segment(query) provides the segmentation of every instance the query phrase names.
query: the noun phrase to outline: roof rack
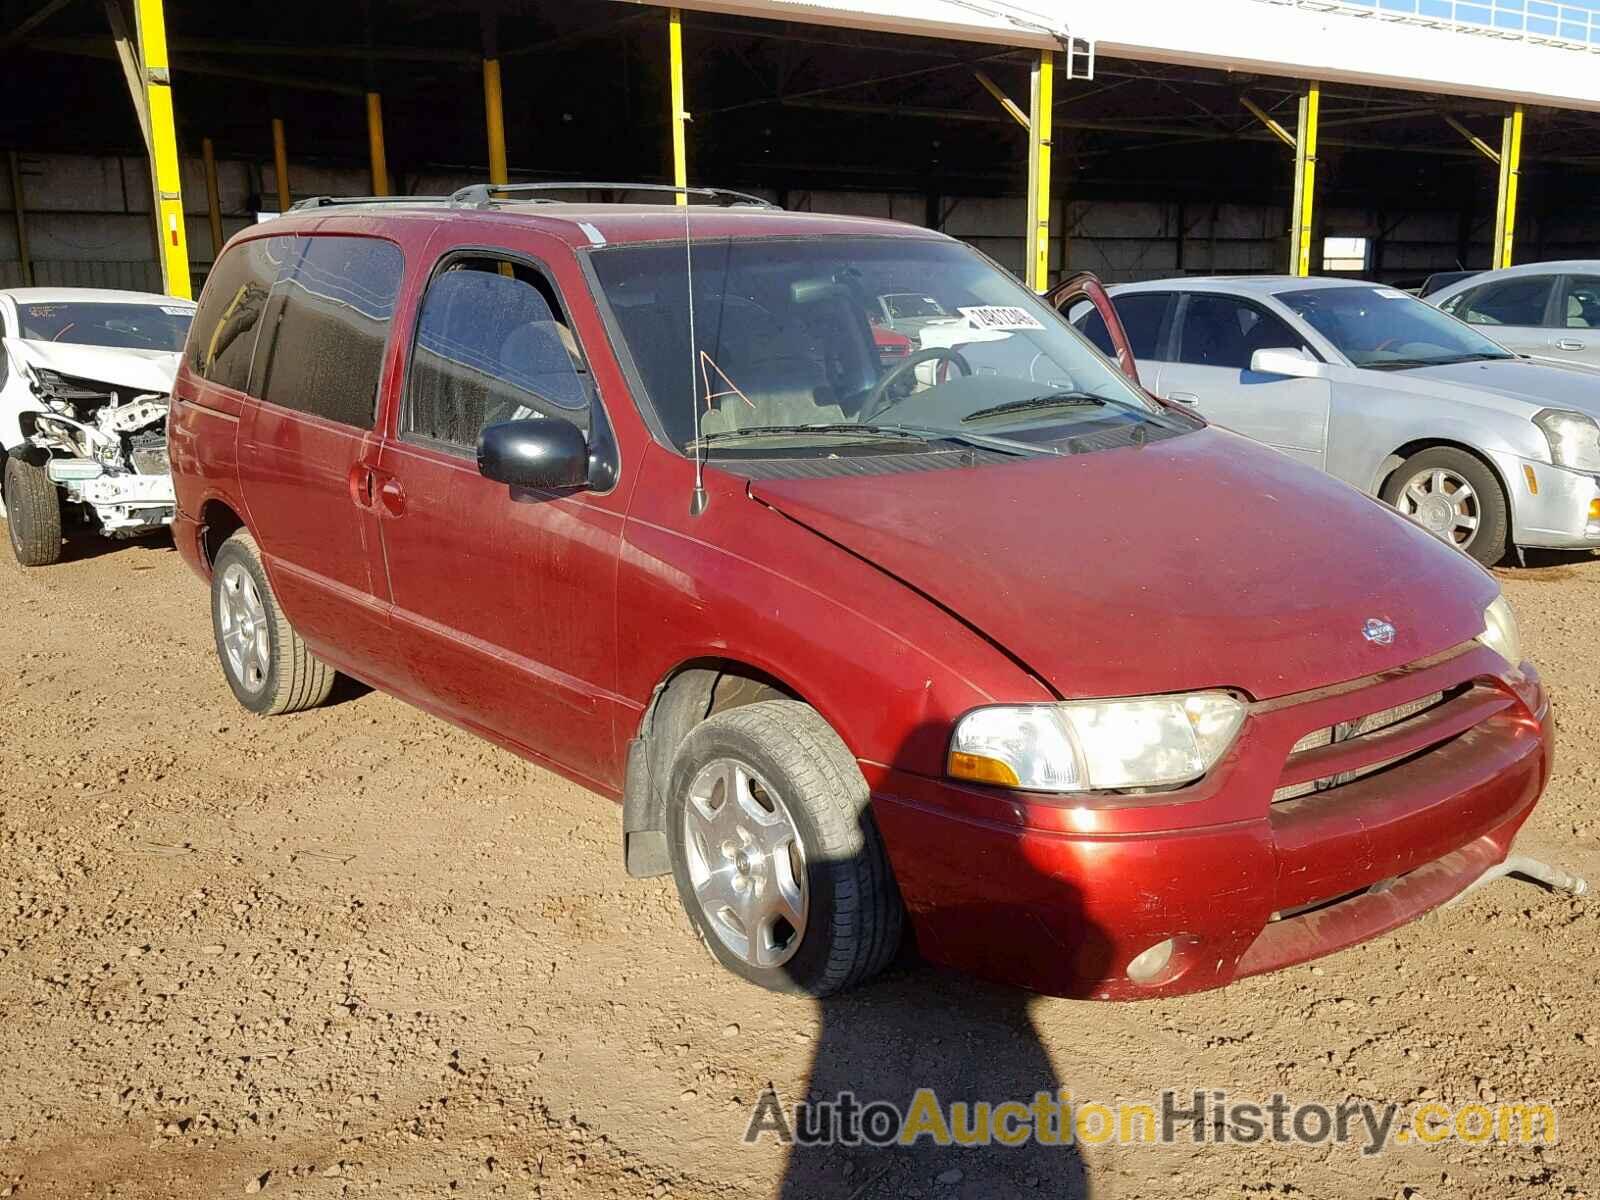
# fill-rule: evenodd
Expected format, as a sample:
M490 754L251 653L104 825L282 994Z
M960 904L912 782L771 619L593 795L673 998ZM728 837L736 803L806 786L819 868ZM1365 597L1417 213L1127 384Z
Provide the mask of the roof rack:
M632 182L580 182L549 182L505 184L475 184L457 190L447 199L451 207L488 208L496 203L495 196L502 194L533 194L546 192L602 190L658 192L709 198L730 206L751 206L776 210L781 207L759 196L724 188L708 187L681 187L667 184ZM543 199L535 195L532 202L550 204L563 203L553 199Z
M407 196L353 196L355 197L320 195L293 202L287 211L291 212L312 210L327 207L347 205L370 205L424 203L446 203L452 197L425 195Z

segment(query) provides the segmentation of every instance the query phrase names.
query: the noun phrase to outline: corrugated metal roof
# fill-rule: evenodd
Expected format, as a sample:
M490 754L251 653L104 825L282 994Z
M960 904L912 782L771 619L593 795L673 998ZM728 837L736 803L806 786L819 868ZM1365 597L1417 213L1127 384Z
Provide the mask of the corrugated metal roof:
M851 3L810 0L630 0L635 3L766 19L830 25L840 27L1024 47L1057 49L1067 45L1068 31L1060 16L997 0L855 0Z

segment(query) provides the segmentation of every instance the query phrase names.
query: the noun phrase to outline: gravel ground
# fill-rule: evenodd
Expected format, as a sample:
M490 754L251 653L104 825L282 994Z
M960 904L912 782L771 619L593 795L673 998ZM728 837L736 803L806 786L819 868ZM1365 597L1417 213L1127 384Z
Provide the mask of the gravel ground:
M608 803L384 696L350 689L329 709L265 721L238 710L213 659L204 590L166 545L95 546L54 569L0 572L0 973L0 1197L448 1196L454 1195L976 1200L995 1197L1574 1197L1599 1195L1600 1022L1596 906L1504 880L1451 910L1319 963L1184 1000L1108 1006L1035 998L906 962L873 988L827 1004L760 994L718 970L690 935L668 881L629 882L618 860L618 817ZM786 1099L844 1088L903 1101L924 1084L951 1098L1006 1098L1060 1085L1081 1100L1140 1099L1201 1087L1322 1102L1548 1098L1562 1114L1561 1142L1551 1147L1412 1145L1365 1158L1355 1146L849 1150L788 1150L740 1143L755 1098L769 1083ZM1524 849L1600 879L1596 816L1600 561L1579 557L1501 574L1557 702L1560 756L1555 782L1522 838Z

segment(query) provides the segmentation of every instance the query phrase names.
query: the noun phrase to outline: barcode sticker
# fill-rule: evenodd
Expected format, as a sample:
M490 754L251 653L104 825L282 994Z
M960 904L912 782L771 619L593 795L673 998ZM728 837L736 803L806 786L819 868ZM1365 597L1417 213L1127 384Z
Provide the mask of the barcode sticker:
M193 314L193 309L188 307L171 305L159 305L160 311L167 315L178 316L187 316Z
M1042 324L1023 308L1011 306L960 307L957 311L978 329L1001 331L1028 330L1040 330L1044 328Z

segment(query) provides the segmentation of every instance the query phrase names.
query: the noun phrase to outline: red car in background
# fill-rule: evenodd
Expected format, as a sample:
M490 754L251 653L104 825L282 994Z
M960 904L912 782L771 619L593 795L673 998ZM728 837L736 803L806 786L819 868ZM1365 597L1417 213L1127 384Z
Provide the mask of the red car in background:
M621 852L633 875L673 874L690 922L723 965L762 986L824 995L862 982L892 960L908 921L923 957L1052 994L1137 999L1203 989L1317 956L1391 929L1459 892L1504 859L1551 772L1549 704L1493 577L1394 512L1336 481L1151 398L1014 278L968 246L922 228L764 208L518 203L517 190L474 188L443 203L315 204L234 237L207 282L177 382L169 426L180 551L211 587L211 615L223 674L241 705L263 715L314 707L342 671L621 801ZM904 354L872 326L871 297L912 291L933 297L955 321Z

